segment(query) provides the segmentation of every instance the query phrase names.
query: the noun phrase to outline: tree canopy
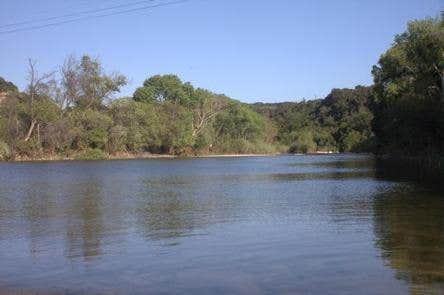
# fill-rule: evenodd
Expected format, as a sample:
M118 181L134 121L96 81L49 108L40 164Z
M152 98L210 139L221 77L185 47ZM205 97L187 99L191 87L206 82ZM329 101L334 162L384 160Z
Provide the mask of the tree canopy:
M372 70L375 83L375 97L373 111L375 118L373 125L373 129L378 139L378 148L380 152L400 152L409 154L428 153L442 153L444 149L444 19L430 19L409 22L406 32L396 36L392 47L381 56L378 63Z
M18 91L18 88L12 82L8 81L7 82L4 78L0 77L0 92L7 92L14 91Z
M14 91L0 106L0 131L2 158L19 156L34 157L57 154L102 156L107 154L148 152L153 153L186 154L228 152L257 152L274 151L274 145L264 132L270 131L267 119L257 113L249 106L208 90L193 87L190 83L182 82L176 75L157 75L149 78L137 89L132 97L113 99L115 95L126 82L126 78L119 74L106 74L102 68L100 61L87 56L77 59L70 55L57 73L38 75L34 63L30 61L29 84L24 92ZM3 83L11 89L10 83Z

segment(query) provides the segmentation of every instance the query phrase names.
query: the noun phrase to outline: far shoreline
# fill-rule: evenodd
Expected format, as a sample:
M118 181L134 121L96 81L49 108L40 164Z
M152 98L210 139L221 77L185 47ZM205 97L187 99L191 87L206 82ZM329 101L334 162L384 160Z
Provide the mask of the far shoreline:
M0 161L0 163L19 163L42 162L59 162L68 161L66 162L75 161L102 161L125 160L133 160L156 159L178 159L219 158L235 158L258 157L269 157L282 155L286 155L287 153L254 154L215 154L193 155L179 155L161 154L142 153L138 154L127 154L109 155L108 157L100 159L79 159L74 156L61 156L57 155L44 157L18 157L12 160L6 160Z
M318 152L316 153L262 153L256 154L252 153L242 154L218 154L184 155L159 154L145 153L130 154L126 153L111 155L105 158L97 159L80 159L75 156L77 155L69 156L64 156L58 155L39 157L25 157L21 156L11 160L0 160L0 163L28 163L53 162L90 161L103 161L126 160L135 160L158 159L195 159L218 158L238 158L261 157L271 157L287 155L296 156L300 156L304 155L311 156L320 156L337 155L342 153L330 153Z

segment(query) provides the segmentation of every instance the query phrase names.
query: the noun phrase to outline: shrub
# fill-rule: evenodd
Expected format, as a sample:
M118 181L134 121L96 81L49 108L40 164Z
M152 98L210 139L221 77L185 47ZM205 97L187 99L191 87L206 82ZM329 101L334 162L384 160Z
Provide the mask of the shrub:
M8 146L5 142L1 141L0 142L0 160L5 160L9 158L10 156L10 150Z
M18 154L30 157L34 157L38 156L41 152L41 145L36 138L31 138L31 139L25 142L26 141L20 141L18 145L16 146L17 152Z
M100 149L104 148L108 140L108 135L107 131L101 128L95 128L93 129L88 131L87 134L87 141L90 147L94 149Z
M315 152L317 149L316 143L314 142L313 135L310 131L303 131L298 133L294 134L294 142L290 147L289 152L292 153L306 153Z

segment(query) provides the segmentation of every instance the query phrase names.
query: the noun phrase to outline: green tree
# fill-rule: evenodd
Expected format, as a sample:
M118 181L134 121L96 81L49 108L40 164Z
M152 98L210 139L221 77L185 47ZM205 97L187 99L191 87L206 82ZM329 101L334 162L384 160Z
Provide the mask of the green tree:
M296 132L295 133L291 135L294 139L289 151L293 153L307 153L314 152L317 150L317 146L314 140L313 134L312 131L308 130L304 130Z
M5 80L4 78L0 77L0 93L5 92L17 92L18 90L18 88L11 82Z
M224 110L229 99L222 95L218 95L204 89L196 89L189 83L184 83L176 75L157 75L145 80L142 87L136 90L133 96L135 101L157 106L158 111L162 116L166 126L166 132L162 137L162 150L171 153L186 153L193 149L202 149L212 144L213 127L213 123L220 112Z
M250 106L231 100L223 111L216 116L216 119L213 125L216 133L215 144L215 149L220 152L248 153L263 152L267 152L271 150L267 141L268 138L267 131L273 139L275 136L273 127L268 128L267 123L271 123L265 118L253 110Z
M61 84L61 99L60 104L63 106L77 106L85 109L92 108L97 110L102 107L106 99L110 99L115 93L119 92L122 86L126 85L127 81L126 77L120 74L106 74L103 69L101 63L98 59L94 59L85 54L79 61L72 56L68 57L61 69L62 77Z
M179 154L186 153L188 148L190 148L194 143L193 133L192 128L193 120L192 113L190 112L184 107L173 102L168 101L164 103L163 102L162 107L163 113L167 122L166 126L167 130L167 134L163 139L163 151L173 154Z
M155 101L160 102L171 102L177 105L178 104L185 106L190 102L193 90L193 87L188 83L183 83L177 76L173 75L156 75L144 81L143 86L137 89L134 94L134 98L136 101L147 102L151 102Z
M109 111L114 123L111 139L120 143L112 150L119 151L129 151L138 152L142 151L155 152L162 152L163 138L167 136L167 131L165 125L168 124L164 119L161 107L151 103L144 103L127 99L120 99L112 103Z
M91 109L82 110L84 109L75 109L68 113L68 117L70 121L70 125L74 127L72 131L73 139L73 148L78 150L97 149L105 150L107 145L109 128L110 129L113 123L111 117L105 113Z
M443 75L444 71L444 19L440 19L429 19L410 22L406 32L396 36L393 46L380 57L378 65L374 66L373 73L375 84L375 96L373 109L375 116L373 124L373 129L378 139L379 152L392 152L401 151L408 154L429 153L441 153L444 149L444 127L443 123L444 111Z

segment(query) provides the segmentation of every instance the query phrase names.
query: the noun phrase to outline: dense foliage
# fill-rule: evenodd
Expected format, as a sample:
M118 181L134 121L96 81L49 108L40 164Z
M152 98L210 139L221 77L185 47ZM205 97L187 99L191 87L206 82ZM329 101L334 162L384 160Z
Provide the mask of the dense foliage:
M373 116L369 108L371 95L371 88L359 86L354 89L334 89L325 99L319 100L304 101L297 103L261 104L255 104L254 106L257 111L267 116L277 124L279 129L278 140L284 144L290 146L290 151L295 152L335 151L348 152L370 151L373 136L371 130L371 123Z
M391 153L397 152L410 155L425 154L444 154L444 19L440 19L429 19L421 21L414 21L409 24L406 32L397 36L392 47L381 56L378 65L373 68L373 73L375 82L374 125L374 131L378 138L378 152Z
M0 159L12 159L18 156L32 158L60 155L82 159L102 159L109 155L129 153L134 154L145 152L168 154L251 153L268 153L282 151L301 153L327 151L351 152L374 151L382 153L427 154L443 155L444 147L444 22L442 18L411 22L406 32L396 37L393 46L383 55L372 71L375 83L371 87L358 86L353 89L334 89L323 99L307 101L249 105L183 82L176 75L158 75L148 78L134 93L132 97L114 98L128 80L122 75L105 73L99 60L84 55L80 60L69 56L57 73L39 75L33 62L29 62L28 85L22 92L13 84L0 77Z
M0 106L0 157L4 159L18 156L33 158L51 155L65 155L69 157L100 159L109 154L146 152L153 153L182 154L213 153L266 153L277 151L273 142L276 132L266 118L253 111L250 106L204 89L196 88L173 75L154 76L146 80L141 87L136 90L133 97L115 99L111 99L126 82L126 78L118 74L109 75L104 72L99 61L84 55L80 60L70 57L66 60L59 73L39 76L32 61L29 68L29 85L25 91L19 92L12 83L1 80L4 98Z
M0 92L17 91L17 87L11 82L5 80L4 78L0 77Z

